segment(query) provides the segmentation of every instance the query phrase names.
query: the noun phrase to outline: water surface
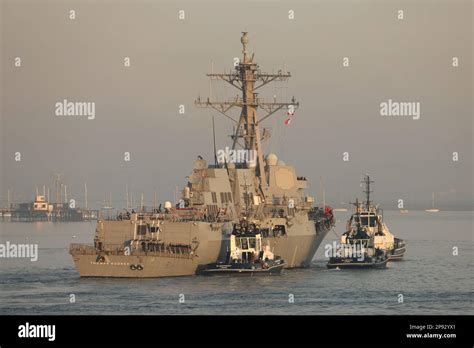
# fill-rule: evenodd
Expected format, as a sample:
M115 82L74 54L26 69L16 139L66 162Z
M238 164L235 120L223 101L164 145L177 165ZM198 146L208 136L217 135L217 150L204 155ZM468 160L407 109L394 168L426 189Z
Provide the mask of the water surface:
M404 261L390 263L385 270L329 270L325 268L324 245L333 241L344 230L345 222L350 213L336 213L337 223L335 231L329 233L316 255L310 268L284 271L280 276L264 277L201 277L197 276L153 279L91 279L79 277L67 248L70 243L91 243L95 228L94 222L48 223L22 223L0 222L0 243L39 243L39 258L35 263L25 259L0 259L0 314L244 314L473 314L473 212L443 212L431 214L419 211L411 211L405 215L395 212L385 212L385 220L394 235L407 240L407 250ZM453 255L453 247L458 248L458 256ZM71 294L75 295L75 303L70 302ZM184 297L184 304L178 301Z

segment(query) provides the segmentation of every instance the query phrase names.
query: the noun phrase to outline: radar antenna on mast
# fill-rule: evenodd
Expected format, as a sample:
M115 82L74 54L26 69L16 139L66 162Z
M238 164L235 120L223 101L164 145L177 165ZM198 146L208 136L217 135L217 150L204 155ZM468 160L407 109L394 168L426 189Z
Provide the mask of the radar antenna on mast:
M235 149L237 145L248 151L256 151L258 164L256 174L260 181L260 188L263 193L265 199L269 199L269 192L266 177L264 174L264 159L261 144L263 136L260 131L259 126L266 119L285 107L294 110L298 108L299 104L293 96L290 102L267 102L254 91L274 81L285 81L292 75L288 72L282 72L281 70L276 74L269 74L261 72L258 65L254 60L254 55L249 56L248 47L248 32L243 32L241 37L243 60L236 63L235 72L227 73L212 73L207 75L212 80L223 80L239 90L241 94L230 100L226 101L212 101L209 96L204 102L200 97L195 101L195 105L199 107L208 107L217 111L234 122L236 126L232 135L233 144L231 149ZM238 120L229 114L229 111L234 108L240 108L241 112ZM259 108L267 113L259 120L257 116L257 111Z

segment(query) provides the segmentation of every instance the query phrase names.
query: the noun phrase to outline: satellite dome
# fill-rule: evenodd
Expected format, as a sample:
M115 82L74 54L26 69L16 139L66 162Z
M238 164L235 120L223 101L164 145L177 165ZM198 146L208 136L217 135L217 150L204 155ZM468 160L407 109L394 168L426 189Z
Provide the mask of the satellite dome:
M286 166L286 163L284 161L280 160L278 160L278 166Z
M271 153L267 156L266 161L267 165L272 166L273 166L277 165L278 161L278 157L275 154Z

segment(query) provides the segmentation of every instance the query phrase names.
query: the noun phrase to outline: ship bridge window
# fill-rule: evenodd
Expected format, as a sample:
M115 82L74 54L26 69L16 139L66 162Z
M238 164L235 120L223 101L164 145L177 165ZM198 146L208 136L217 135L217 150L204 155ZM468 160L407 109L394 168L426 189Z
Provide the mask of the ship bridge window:
M376 225L376 217L374 216L362 216L360 217L361 221L361 224L364 226L375 227Z
M256 238L250 238L248 239L249 241L249 248L251 248L255 249L256 247Z
M147 231L147 225L137 225L137 234L140 235L145 235Z
M274 237L278 237L286 235L286 229L284 225L275 225L273 229L273 235Z
M269 229L267 228L264 228L260 229L261 236L264 238L268 238L270 234Z
M232 197L231 192L220 192L221 203L232 203Z

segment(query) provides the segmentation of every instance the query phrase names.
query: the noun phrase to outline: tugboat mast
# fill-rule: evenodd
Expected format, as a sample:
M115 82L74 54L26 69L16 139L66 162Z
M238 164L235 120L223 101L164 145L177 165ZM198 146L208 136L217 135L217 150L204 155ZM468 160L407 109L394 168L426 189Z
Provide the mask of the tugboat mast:
M371 204L370 197L370 193L374 191L371 191L370 188L370 184L374 182L370 180L369 174L366 174L362 183L365 183L366 187L364 192L366 195L366 208L368 212L370 208L370 202Z
M291 102L265 102L255 91L273 81L286 81L291 75L287 72L283 73L281 70L276 74L269 74L261 72L258 65L254 60L254 53L250 56L248 50L248 32L243 32L241 37L243 60L238 62L235 67L235 72L230 73L206 74L212 80L222 80L227 82L236 88L241 91L241 96L237 95L234 99L227 101L212 101L208 97L206 101L202 101L200 97L195 101L195 105L199 107L210 107L233 121L236 125L232 138L233 142L232 149L235 149L237 145L248 151L256 151L258 165L256 175L260 180L260 188L263 193L265 199L269 196L268 185L264 172L264 158L261 143L263 139L259 127L263 121L278 111L285 107L292 110L298 108L299 104L293 96ZM237 120L228 113L234 107L241 108L240 118ZM258 121L257 112L258 107L267 113ZM264 136L268 133L263 132Z

